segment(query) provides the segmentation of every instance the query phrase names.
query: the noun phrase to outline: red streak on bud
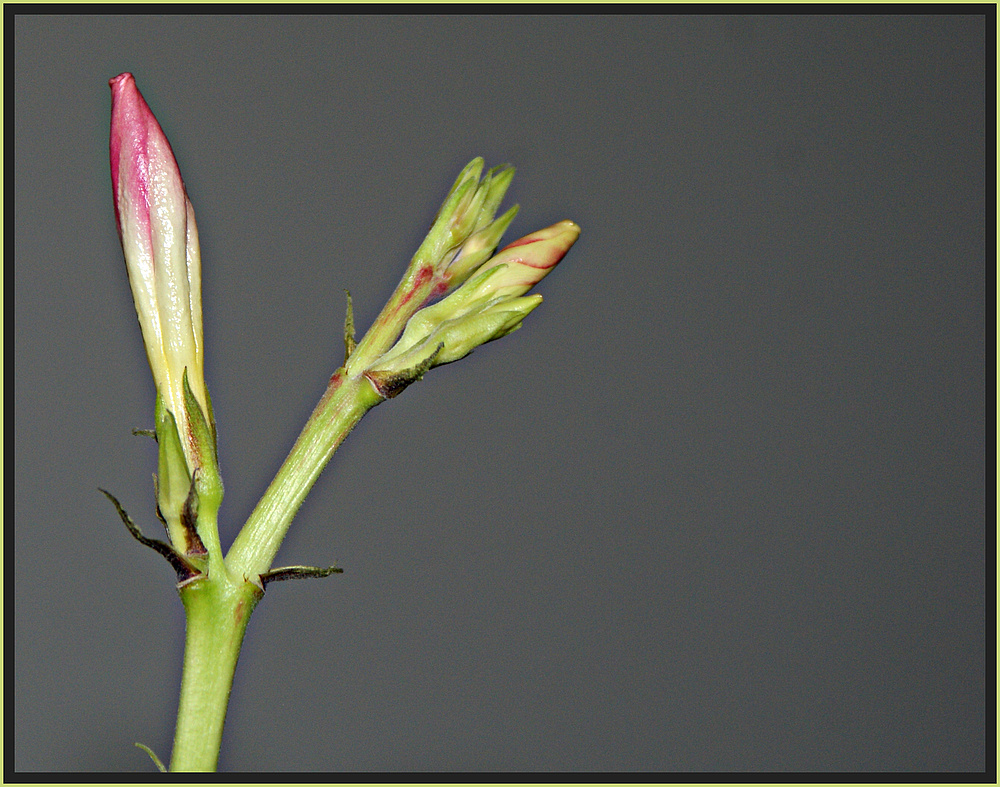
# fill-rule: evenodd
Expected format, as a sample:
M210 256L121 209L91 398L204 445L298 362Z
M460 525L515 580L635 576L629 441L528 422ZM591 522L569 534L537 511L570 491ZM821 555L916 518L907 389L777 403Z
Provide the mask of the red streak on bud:
M547 264L544 260L518 259L513 261L519 264L528 267L540 270L546 270L555 266L561 259L563 255L559 255L554 259L550 259Z
M499 251L505 251L512 248L537 242L541 239L533 236L533 234L512 242Z
M399 304L400 307L405 306L418 292L422 288L433 278L434 272L430 266L424 266L418 270L414 278L412 285Z

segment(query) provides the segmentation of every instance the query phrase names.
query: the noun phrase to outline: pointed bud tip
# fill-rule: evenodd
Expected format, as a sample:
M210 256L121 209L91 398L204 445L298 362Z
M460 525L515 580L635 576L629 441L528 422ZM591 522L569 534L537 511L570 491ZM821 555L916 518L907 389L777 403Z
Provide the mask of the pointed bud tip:
M129 72L122 72L122 73L110 79L109 80L109 86L113 89L123 87L126 82L131 81L134 85L134 76Z
M565 245L563 253L576 241L581 231L580 226L571 220L564 220L551 226L528 235L509 244L499 251L502 251L542 241L550 241L556 238L561 238Z

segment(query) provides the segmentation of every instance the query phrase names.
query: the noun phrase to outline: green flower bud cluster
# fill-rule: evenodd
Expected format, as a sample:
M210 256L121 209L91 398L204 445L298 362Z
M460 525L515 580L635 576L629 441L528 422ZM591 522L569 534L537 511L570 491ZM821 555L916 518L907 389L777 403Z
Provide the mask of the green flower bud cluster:
M392 397L430 368L458 360L482 344L502 337L518 329L527 315L542 302L542 295L524 295L559 262L579 236L580 228L574 222L564 221L517 241L486 262L456 290L437 303L420 309L409 319L399 341L364 373L383 397Z

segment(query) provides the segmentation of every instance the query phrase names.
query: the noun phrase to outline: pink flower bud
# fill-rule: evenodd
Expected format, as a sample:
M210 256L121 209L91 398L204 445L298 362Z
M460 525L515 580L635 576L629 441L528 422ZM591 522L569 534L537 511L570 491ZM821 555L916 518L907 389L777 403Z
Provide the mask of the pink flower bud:
M145 348L157 388L167 410L174 414L190 470L201 465L201 450L192 436L184 395L183 380L186 369L189 386L204 413L212 416L203 377L203 341L200 278L200 255L194 214L169 142L138 89L132 74L124 73L108 81L112 91L110 160L116 219Z

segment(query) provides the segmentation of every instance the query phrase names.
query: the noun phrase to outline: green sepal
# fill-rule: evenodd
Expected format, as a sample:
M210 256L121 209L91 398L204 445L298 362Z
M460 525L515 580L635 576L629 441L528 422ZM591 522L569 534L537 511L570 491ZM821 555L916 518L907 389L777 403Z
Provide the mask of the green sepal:
M223 494L223 486L218 466L214 428L210 426L202 409L189 384L186 367L182 381L189 430L193 439L193 443L198 453L199 467L197 490L200 500L200 505L207 507L216 512L221 504Z
M199 557L209 554L197 530L197 521L199 502L199 498L197 490L197 480L200 470L196 469L192 477L188 494L180 515L180 524L184 529L186 541L185 546L185 555Z
M170 541L183 551L188 551L188 542L181 524L181 515L190 492L191 479L174 415L166 408L162 397L158 392L156 400L155 414L158 449L158 475L154 476L154 482L159 516L164 521Z
M116 498L107 490L99 489L112 503L129 532L137 541L162 555L170 564L177 574L178 584L189 581L194 578L203 575L203 571L193 562L180 553L171 545L159 540L146 537L134 523Z
M213 455L217 455L217 439L216 422L214 416L214 411L210 393L206 385L204 389L206 401L207 417L211 432Z
M469 181L471 193L466 193L462 201L457 207L455 213L456 222L450 227L449 240L453 245L463 242L478 226L482 209L487 196L492 178L492 169L481 182Z
M477 177L464 182L450 195L442 209L438 218L428 236L428 241L433 237L438 250L436 256L447 249L461 242L466 237L460 233L468 234L475 222L475 215L469 222L464 211L476 196L478 183ZM455 224L456 218L461 223Z
M450 189L446 197L445 202L437 214L436 218L445 212L452 196L466 181L478 182L485 162L482 157L476 157L467 164L459 174Z
M530 298L515 299L518 302L501 302L493 308L465 315L461 318L446 322L432 334L429 341L437 341L445 345L445 349L436 357L434 365L442 365L459 360L483 344L503 337L519 329L525 316L541 302L541 296Z

